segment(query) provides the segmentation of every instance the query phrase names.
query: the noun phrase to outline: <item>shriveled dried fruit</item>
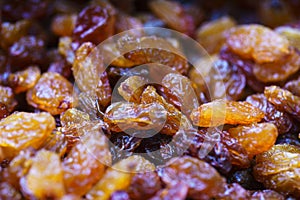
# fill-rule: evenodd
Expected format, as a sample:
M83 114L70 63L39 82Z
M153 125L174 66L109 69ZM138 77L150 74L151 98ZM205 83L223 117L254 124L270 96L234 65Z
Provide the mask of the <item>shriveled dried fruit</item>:
M67 143L68 145L67 137L59 131L53 131L51 135L47 138L42 146L43 149L53 152L57 153L61 158L64 157L65 154L67 150Z
M1 182L0 185L0 198L3 200L12 200L10 199L17 200L21 200L22 198L21 194L13 187L8 183L6 182Z
M274 145L269 151L263 153L256 156L256 164L254 167L254 176L258 181L263 183L266 188L269 188L286 195L292 195L296 197L300 197L300 178L299 174L300 166L300 149L296 146L285 144Z
M195 199L209 199L217 196L217 194L223 192L225 188L225 179L221 177L217 171L212 167L208 164L203 161L191 157L186 156L174 158L168 162L168 166L162 169L161 178L166 184L170 186L179 182L181 182L188 186L188 197Z
M5 22L1 24L0 36L1 40L0 44L3 49L8 49L13 43L17 41L28 33L31 23L29 20L20 20L13 24L8 22Z
M238 184L236 183L232 183L234 184L226 184L224 193L219 193L217 197L215 198L218 200L240 200L249 199L250 195L249 192L242 187Z
M113 34L115 18L115 16L111 16L107 8L95 5L90 5L81 11L78 16L76 22L72 37L73 41L73 46L72 44L73 49L77 49L82 43L87 42L91 42L96 45L97 45L104 40Z
M169 200L173 199L180 200L185 200L187 196L188 191L188 187L185 183L181 182L179 182L159 191L154 197L150 198L150 200Z
M294 80L292 80L288 82L284 85L284 89L287 89L288 90L293 94L297 96L300 96L300 77Z
M277 109L276 109L274 105L268 101L264 94L256 94L246 97L246 101L250 103L264 112L265 114L263 121L272 123L277 127L278 131L279 134L283 133L287 133L292 127L293 123L289 115L288 114Z
M56 153L44 150L40 150L33 159L31 166L27 174L21 182L22 189L24 193L34 198L43 199L50 198L54 198L54 199L62 197L65 193L63 178L63 172L60 159Z
M93 96L96 96L101 107L106 108L110 102L111 96L111 89L107 75L108 74L104 71L103 56L97 50L93 44L89 42L86 42L79 47L76 52L76 55L72 70L73 70L73 74L75 79L76 84L82 92L86 93Z
M5 158L11 158L18 154L22 150L28 147L32 147L38 149L49 135L51 134L51 132L55 127L55 121L53 117L48 113L36 113L16 112L5 118L0 121L0 132L1 138L0 147L3 151Z
M112 166L112 168L107 169L107 170L99 182L90 190L86 196L87 199L100 199L107 200L115 191L128 189L133 176L135 172L139 172L154 171L154 165L140 156L132 156L127 158L120 161Z
M231 30L228 38L227 39L226 43L231 51L246 59L252 58L256 62L260 64L270 62L275 62L281 60L285 56L289 54L289 41L284 37L280 35L268 28L261 25L243 25L235 28Z
M155 130L161 128L161 124L165 122L167 113L163 106L158 103L143 104L139 104L124 102L118 102L112 104L108 107L104 116L104 121L109 124L111 130L118 132L124 131L128 129L145 130Z
M89 115L86 113L75 108L70 108L72 109L69 109L65 112L61 114L60 119L62 127L63 126L67 126L73 124L79 124L85 121L90 121Z
M197 108L193 110L192 114L190 116L192 120L193 124L202 127L208 127L217 126L225 124L237 125L235 124L245 125L260 121L264 118L264 113L259 109L253 106L247 102L238 102L222 100L216 100L209 103L204 104Z
M148 86L144 91L141 96L141 103L146 105L149 104L156 103L162 106L164 109L166 113L166 121L161 131L160 132L165 134L172 135L173 135L181 128L185 130L191 127L191 123L190 122L185 115L184 115L175 107L171 104L167 103L165 99L158 94L153 86Z
M131 76L126 79L126 80L122 82L118 88L118 91L119 93L126 101L131 102L139 103L140 101L140 95L142 94L144 87L144 86L146 83L146 79L140 76Z
M75 146L71 150L66 157L63 162L64 180L67 192L81 196L87 193L98 180L103 176L106 165L111 165L111 155L108 148L108 144L105 136L100 131L101 126L97 125L90 124L90 125L79 130L85 133L84 134Z
M1 86L0 84L0 103L4 104L9 112L12 112L15 106L17 105L17 101L15 100L13 90L9 87Z
M75 53L71 46L72 40L72 38L70 37L64 36L66 37L61 37L59 38L58 49L59 53L64 56L66 60L69 64L73 64L73 63L75 59Z
M279 88L281 87L275 86L269 86L271 87L266 87L264 93L268 100L270 102L278 109L282 111L286 112L290 114L297 119L300 120L300 97L294 95L290 92L287 90Z
M144 199L148 199L151 197L162 188L162 185L160 180L158 176L155 172L145 172L147 173L143 173L135 174L132 179L130 185L128 189L128 194L129 192L130 199L135 200Z
M246 126L239 126L232 128L231 128L227 131L229 132L231 137L236 138L241 145L245 148L250 158L251 158L256 155L264 152L270 149L275 143L278 133L277 129L275 125L271 123L263 123L255 124L256 123Z
M24 92L28 90L34 86L40 77L41 73L41 72L39 68L35 66L31 66L25 70L16 72L12 74L10 74L8 78L8 82L9 86L13 89L15 93L19 93Z
M41 77L33 88L28 91L26 98L28 103L34 107L47 111L53 115L59 114L71 107L72 107L73 103L73 87L71 83L66 79L58 73L51 72L43 73Z
M290 76L299 70L300 66L300 57L299 53L295 50L293 49L288 56L287 56L276 62L272 62L259 64L254 64L253 67L253 73L257 79L265 83L272 82L284 81L285 80Z
M77 18L76 14L65 14L63 15L59 15L55 16L53 20L52 21L51 28L54 33L59 36L72 36L73 30L74 29Z
M234 19L230 17L226 16L213 21L204 24L197 30L196 35L197 41L210 53L218 53L221 48L224 44L226 40L226 32L230 30L232 27L236 26L236 23Z
M176 2L163 0L153 0L155 1L151 1L149 5L152 12L156 15L170 27L176 30L189 35L192 35L195 28L195 25L192 17L187 14L183 8L182 5Z

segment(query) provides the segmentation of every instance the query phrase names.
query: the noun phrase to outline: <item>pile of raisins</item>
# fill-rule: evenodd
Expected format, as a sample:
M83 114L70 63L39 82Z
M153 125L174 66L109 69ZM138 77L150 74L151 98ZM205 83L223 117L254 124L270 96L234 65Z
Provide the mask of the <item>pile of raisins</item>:
M300 199L300 13L300 2L291 0L231 1L129 0L120 1L114 0L55 0L2 0L0 7L0 200L40 199L75 200L79 199L120 200L181 200L292 199ZM207 56L194 55L207 70L201 73L185 57L185 51L178 40L169 36L164 37L144 35L142 27L156 27L173 29L194 39L207 51ZM114 43L105 43L104 51L97 54L97 45L114 35L131 29L136 29ZM159 70L148 63L154 63L170 67L171 73L161 77ZM134 70L135 66L147 65L143 72ZM149 78L153 80L161 79L161 84L153 83ZM155 43L159 48L149 48ZM105 62L115 56L111 63Z

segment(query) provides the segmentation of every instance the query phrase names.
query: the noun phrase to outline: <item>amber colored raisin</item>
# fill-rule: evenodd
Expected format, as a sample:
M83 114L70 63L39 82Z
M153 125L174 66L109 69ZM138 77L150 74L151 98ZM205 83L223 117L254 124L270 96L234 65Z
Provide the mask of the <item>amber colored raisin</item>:
M43 149L53 152L57 153L60 157L63 157L65 154L67 150L67 146L68 142L66 136L60 132L58 131L53 131L51 135L47 138L42 146Z
M226 32L236 25L236 23L234 19L230 17L226 16L213 21L208 22L202 25L196 32L196 37L198 42L210 53L218 53L221 48L224 44L226 40Z
M253 73L257 79L261 81L262 82L266 82L266 83L270 82L274 82L283 81L296 72L297 72L300 66L300 56L298 52L292 49L290 55L279 61L260 64L255 64L253 67Z
M0 103L0 120L6 117L10 114L8 110L7 109L6 105L2 103Z
M279 134L283 133L287 133L292 127L293 123L289 115L288 114L277 109L276 109L274 105L268 101L264 94L253 94L255 95L248 96L246 100L246 101L250 103L264 112L265 114L263 121L272 123L277 127L278 131Z
M117 44L117 48L122 52L128 52L123 56L127 59L135 63L133 65L139 65L149 63L157 63L168 66L182 74L186 74L189 66L187 61L184 57L183 53L180 52L179 48L175 47L173 43L164 38L153 36L148 36L135 38L135 37L126 36L120 39Z
M130 200L128 193L125 191L117 191L115 192L110 196L109 200Z
M300 49L300 30L297 28L286 26L280 26L282 27L277 27L275 30L276 32L285 37L289 40L291 46L296 47L298 49Z
M80 141L75 145L64 159L63 163L64 179L66 190L69 193L80 195L80 196L86 194L97 181L103 176L106 165L111 165L111 155L108 148L108 144L105 136L100 131L101 126L92 124L89 126L85 127L80 130L87 133L82 136Z
M230 184L226 184L225 189L226 190L222 193L219 193L217 197L216 196L216 200L242 200L249 199L250 195L249 192L242 187L238 184L237 183L234 183Z
M188 190L188 185L182 182L179 182L157 192L154 197L150 198L150 200L169 200L173 199L180 200L185 200L187 196Z
M251 196L251 200L262 200L260 199L270 200L274 199L278 200L282 200L287 199L284 196L272 190L261 190L263 191L258 191L254 192Z
M66 60L68 63L69 64L73 64L75 57L75 53L71 46L72 40L72 38L70 37L64 36L66 37L61 37L59 38L58 49L59 53L64 56Z
M139 172L154 171L154 165L147 160L140 156L132 156L127 158L120 161L112 166L111 168L107 169L100 181L87 193L86 198L89 199L99 199L108 200L112 193L119 190L127 190L133 177L135 172Z
M13 90L9 87L1 86L0 84L0 102L5 105L8 111L11 112L12 112L16 105L17 105L17 101L15 100Z
M229 129L230 136L236 138L241 145L245 148L250 158L251 158L256 155L264 152L270 149L275 143L278 133L277 129L275 125L271 123L263 123L255 124L256 123L246 126L239 126L232 128Z
M127 31L131 29L139 29L143 28L143 24L142 23L139 19L135 17L129 16L123 13L118 13L116 17L115 29L115 33L120 33L124 31ZM134 31L131 31L129 32L135 35L141 35L140 31L138 30Z
M39 199L54 198L54 199L62 197L65 193L63 174L60 157L56 153L44 150L40 150L33 159L32 163L27 175L26 174L25 180L22 180L21 183L22 189L26 195L32 196Z
M107 109L104 116L104 122L108 123L111 130L118 132L124 131L128 129L145 130L155 130L160 128L161 124L166 120L167 112L161 104L157 103L143 104L139 104L124 102L118 102L110 105Z
M142 87L146 84L146 80L143 77L139 76L131 76L122 82L118 88L118 91L119 93L126 101L131 102L139 103L140 101L140 97L143 91L144 87Z
M40 77L41 73L40 69L39 68L35 66L31 66L25 70L16 72L9 75L8 79L8 83L11 88L13 89L16 94L27 91L28 90L34 86Z
M41 39L35 36L26 36L15 42L9 49L9 55L11 64L16 66L19 67L26 67L29 65L36 64L40 65L44 63L46 61L44 60L45 54L45 42Z
M284 85L284 89L287 89L288 90L293 94L297 96L300 96L300 77L294 80L292 80L288 82Z
M65 77L65 78L70 79L72 75L72 69L71 71L72 66L68 62L62 55L60 55L58 51L54 50L54 51L47 54L50 59L50 63L47 71L50 72L55 72L60 74Z
M300 97L294 95L290 92L287 90L279 88L281 87L275 86L269 86L271 87L266 87L264 93L268 100L270 102L278 109L282 111L286 112L290 114L297 119L300 120Z
M225 179L221 176L219 174L214 168L205 162L188 156L183 156L185 157L180 157L174 158L168 162L167 166L161 170L163 170L161 175L163 182L170 186L178 182L182 182L188 186L188 197L195 199L209 199L217 196L217 194L223 192L225 188Z
M0 199L5 200L21 200L22 198L22 197L19 191L18 191L8 183L6 182L1 181L0 186Z
M229 124L234 125L238 124L245 125L260 121L264 118L264 113L259 109L253 106L247 102L238 102L222 100L216 100L202 105L196 109L194 109L190 117L191 117L193 124L202 127L208 127L217 126L225 124Z
M106 108L110 102L111 96L111 89L107 75L108 74L104 71L103 56L97 50L93 44L89 42L83 44L77 49L76 54L75 60L72 69L76 84L82 92L98 97L98 102L102 108Z
M82 123L86 121L90 121L89 115L86 113L75 108L70 108L72 109L69 109L65 112L60 115L60 119L62 127L63 126L67 126L73 124L78 124Z
M97 45L101 42L107 38L112 35L114 30L115 16L110 15L110 14L107 8L95 5L92 5L85 8L81 11L77 17L76 23L73 32L72 36L73 42L73 46L72 44L73 49L77 49L82 43L87 42L91 42L96 45Z
M3 151L5 158L11 158L15 156L20 151L28 147L32 147L38 149L49 135L51 134L51 132L55 127L55 122L53 117L48 113L36 113L16 112L5 118L0 121L0 130L1 140L0 147Z
M6 22L2 23L1 28L1 35L0 33L1 40L0 44L3 49L8 49L13 43L17 41L28 33L31 23L29 20L20 20L13 24L13 23Z
M51 72L43 73L41 77L33 88L28 91L26 98L28 103L34 107L47 111L53 115L59 114L71 107L72 107L73 103L73 87L71 83L66 79L58 73Z
M296 146L285 144L278 144L280 145L275 145L268 151L263 153L256 156L256 164L254 167L254 176L258 181L263 183L266 188L272 189L283 194L287 195L291 195L299 198L300 194L299 174L300 164L300 149Z
M137 174L132 178L128 191L131 200L147 199L151 197L162 188L162 185L160 180L158 176L155 172L147 172L145 173Z
M58 15L53 18L51 25L52 32L59 36L72 36L73 30L74 29L77 17L76 14L65 14L63 15Z
M195 29L195 25L192 17L188 15L183 8L183 6L177 2L161 0L153 0L155 1L151 1L149 5L152 12L156 15L163 21L171 28L186 34L191 35L192 35Z
M282 59L282 57L287 55L290 51L289 50L289 41L284 37L280 35L268 28L261 25L241 25L231 30L228 38L227 39L226 43L231 51L246 59L252 58L256 62L260 64L270 62L275 62Z

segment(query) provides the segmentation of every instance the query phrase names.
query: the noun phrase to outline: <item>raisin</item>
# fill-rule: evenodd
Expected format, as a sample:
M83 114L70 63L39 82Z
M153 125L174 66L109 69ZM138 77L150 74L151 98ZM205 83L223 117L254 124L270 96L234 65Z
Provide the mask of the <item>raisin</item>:
M82 136L80 141L73 147L66 157L63 162L64 180L67 192L78 195L83 195L87 193L97 181L99 181L103 174L105 169L105 165L111 165L111 155L109 151L107 142L105 137L100 131L100 126L91 124L90 125L81 129L86 134Z
M87 42L91 42L96 45L97 45L113 34L114 29L115 16L110 15L110 14L107 8L95 5L90 5L82 10L77 17L77 18L74 30L72 35L73 43L72 45L73 49L77 49L82 43Z
M75 53L72 48L72 46L71 48L72 38L70 37L64 36L66 37L61 37L59 38L58 49L59 53L64 56L68 64L73 64L73 63L75 59Z
M174 70L182 74L186 74L189 66L187 61L179 50L179 48L175 47L173 43L164 38L153 36L146 36L137 38L128 36L120 38L117 44L117 49L120 49L121 52L128 52L123 56L127 59L131 61L136 65L140 65L148 63L157 63L171 67Z
M21 184L23 192L24 193L29 196L33 196L33 198L43 199L50 198L58 198L62 197L65 193L63 178L63 172L60 159L58 155L52 152L44 150L40 150L35 156L32 160L32 163L27 175L21 179Z
M117 191L115 192L110 196L109 200L130 200L128 193L124 191Z
M188 192L188 187L185 183L179 182L172 185L167 188L161 190L153 197L149 199L152 200L170 200L174 199L179 200L185 200Z
M202 105L196 109L195 108L190 116L192 120L193 124L202 127L208 127L217 126L225 124L229 124L234 125L238 124L245 125L252 123L261 121L265 114L259 109L253 106L247 102L238 102L222 100L215 100L215 101L208 103Z
M256 164L254 167L254 176L258 181L263 183L266 188L269 188L286 195L289 194L299 198L300 193L299 176L299 172L298 174L300 163L300 149L296 146L285 144L279 144L274 146L268 151L263 153L256 156Z
M8 111L11 112L12 112L17 104L17 101L15 100L13 90L9 87L1 86L0 84L0 102L5 105Z
M72 107L73 103L73 87L71 83L66 79L58 73L51 72L43 73L41 77L33 88L27 91L27 95L26 97L28 104L32 105L33 107L41 109L47 111L53 115L59 114L71 107Z
M93 96L97 96L99 104L103 109L107 107L110 102L111 96L111 89L107 75L106 71L102 72L100 70L104 70L103 57L99 53L93 44L88 42L81 45L79 49L77 49L76 54L75 60L72 68L74 77L75 77L75 81L80 90L83 92Z
M227 39L226 43L231 51L242 57L246 59L254 59L254 61L260 64L265 63L271 62L275 62L282 59L282 57L290 53L289 48L289 43L287 39L268 28L261 25L241 25L231 30L228 38Z
M55 127L55 120L50 114L46 113L32 113L18 112L14 113L0 121L0 128L1 142L0 146L3 151L5 158L11 158L18 154L22 150L30 146L36 149L38 149L49 135L51 134L51 132Z
M140 156L132 156L127 158L120 161L112 166L112 168L107 169L105 173L99 182L90 190L86 196L87 199L100 199L107 200L115 191L128 189L131 181L134 175L134 172L153 171L154 169L154 165Z
M275 86L269 86L271 87L266 87L264 93L269 102L271 102L275 107L281 111L287 112L288 113L297 119L300 120L300 97L294 95L290 92L287 90L279 88L281 87Z
M210 54L217 53L219 52L221 48L224 44L226 40L226 32L236 25L236 23L234 19L230 17L225 16L220 18L216 20L211 21L204 24L196 31L196 36L197 40Z
M9 86L13 89L16 94L23 92L25 92L34 86L40 77L41 73L40 69L39 68L35 66L31 66L25 70L16 72L12 74L10 74L8 78L8 82Z
M188 186L188 197L195 199L209 199L215 197L219 193L223 192L225 188L225 179L219 175L219 173L212 167L208 164L203 161L191 157L186 156L174 158L168 162L167 166L161 170L163 170L161 175L163 182L170 186L179 182L181 182Z
M163 106L157 103L143 104L138 104L122 102L118 102L112 104L108 107L104 116L104 122L108 123L112 131L120 132L128 129L145 130L155 130L160 128L160 124L164 122L166 118L167 113Z
M237 183L233 183L231 184L226 184L224 193L219 193L217 197L215 198L218 200L224 200L222 199L231 200L240 200L249 199L250 195L249 192L242 187L238 184Z
M115 29L115 33L120 33L124 31L127 31L131 29L136 29L143 28L143 24L142 23L138 18L134 17L132 17L123 13L118 13L116 17ZM137 31L131 32L131 31L129 32L135 35L141 35L139 31L135 30Z
M294 80L292 80L288 82L284 85L284 89L286 89L290 91L293 95L300 96L300 77Z
M253 67L253 73L257 79L261 81L262 82L267 82L265 83L272 82L285 81L287 78L299 70L300 64L300 56L298 52L294 50L291 50L290 55L279 61L260 64L255 64Z
M59 36L72 36L73 30L74 29L77 18L76 14L65 14L63 15L58 15L53 18L51 25L52 32Z
M44 64L45 50L45 42L41 39L35 36L27 36L23 37L14 43L9 49L9 54L11 65L14 65L22 68L35 64L40 65Z
M1 40L0 44L3 49L8 49L13 43L17 42L20 38L24 36L28 33L31 23L29 20L20 20L13 24L13 23L6 22L2 23L1 28Z
M275 125L271 123L263 123L255 124L256 123L246 126L238 126L234 128L231 128L227 131L229 132L231 137L236 138L241 145L245 148L250 158L251 158L256 155L264 152L270 149L275 143L278 133L277 129Z
M151 1L149 5L152 12L156 15L170 27L180 32L184 33L188 35L192 35L195 29L195 25L192 17L188 15L185 11L182 5L177 2L168 1L160 0L154 0L156 1Z
M0 120L6 117L10 114L5 104L1 103L0 104Z
M272 190L261 190L263 191L257 191L255 192L251 195L251 199L256 200L267 199L265 200L271 199L269 200L273 199L282 200L287 199L284 196Z
M286 37L289 41L291 46L298 48L296 49L300 49L300 41L299 43L300 36L300 32L298 28L291 27L287 26L280 26L282 27L278 27L274 30L281 35Z
M140 101L140 97L142 93L144 88L143 87L146 83L145 79L143 77L139 76L131 76L126 79L126 80L122 82L118 88L118 91L119 93L126 101L131 102L139 103Z
M53 152L57 153L60 157L62 157L66 154L68 141L65 135L58 131L53 131L51 135L47 138L42 146L43 149Z
M6 182L1 182L0 185L0 198L3 200L10 200L12 199L17 200L21 200L22 198L21 194L13 187L8 183Z
M71 71L72 66L68 63L64 57L60 55L57 56L60 58L56 58L58 59L52 61L49 65L48 72L55 72L60 74L69 80L71 79L72 73L72 69Z
M159 191L162 187L162 185L158 176L155 172L145 172L147 173L140 174L136 174L132 179L130 185L128 189L128 194L129 192L130 199L134 200L143 199L148 199L153 196L155 195L155 193Z
M300 147L300 140L298 136L298 134L291 133L288 133L284 134L279 135L279 138L278 136L276 143L279 144L288 144Z
M86 121L90 121L89 115L86 113L75 108L70 108L72 109L69 109L65 112L60 115L60 119L62 127L63 126L69 126L73 124L80 124Z
M245 100L261 110L265 113L264 121L267 122L273 123L277 128L279 134L283 133L287 133L292 127L293 123L291 119L287 113L282 112L277 109L276 109L274 105L268 101L264 94L257 94L246 97L248 98Z

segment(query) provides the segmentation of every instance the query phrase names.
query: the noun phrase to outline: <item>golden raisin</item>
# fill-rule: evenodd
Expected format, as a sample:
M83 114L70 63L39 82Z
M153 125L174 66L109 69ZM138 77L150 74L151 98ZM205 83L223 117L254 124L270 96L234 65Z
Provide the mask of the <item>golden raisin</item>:
M73 29L74 29L77 17L76 14L65 14L63 15L58 15L53 18L51 26L52 32L59 36L72 36Z
M0 84L0 102L5 105L8 111L11 112L12 112L16 105L17 105L17 101L15 100L13 90L9 87L1 86Z
M54 72L45 72L41 77L33 88L28 91L26 98L28 103L34 107L47 111L53 115L59 114L71 107L72 107L73 103L73 86L69 81L59 74Z
M190 116L192 120L193 124L202 127L208 127L217 126L225 124L237 125L235 124L245 125L250 124L256 122L260 122L264 116L264 113L259 109L253 106L247 102L240 102L221 100L216 100L209 103L206 103L193 110L192 114Z
M118 88L118 91L119 93L126 101L131 102L139 103L140 101L140 95L142 94L144 87L143 87L146 83L145 79L143 77L139 76L131 76L126 79L126 80L122 82Z

